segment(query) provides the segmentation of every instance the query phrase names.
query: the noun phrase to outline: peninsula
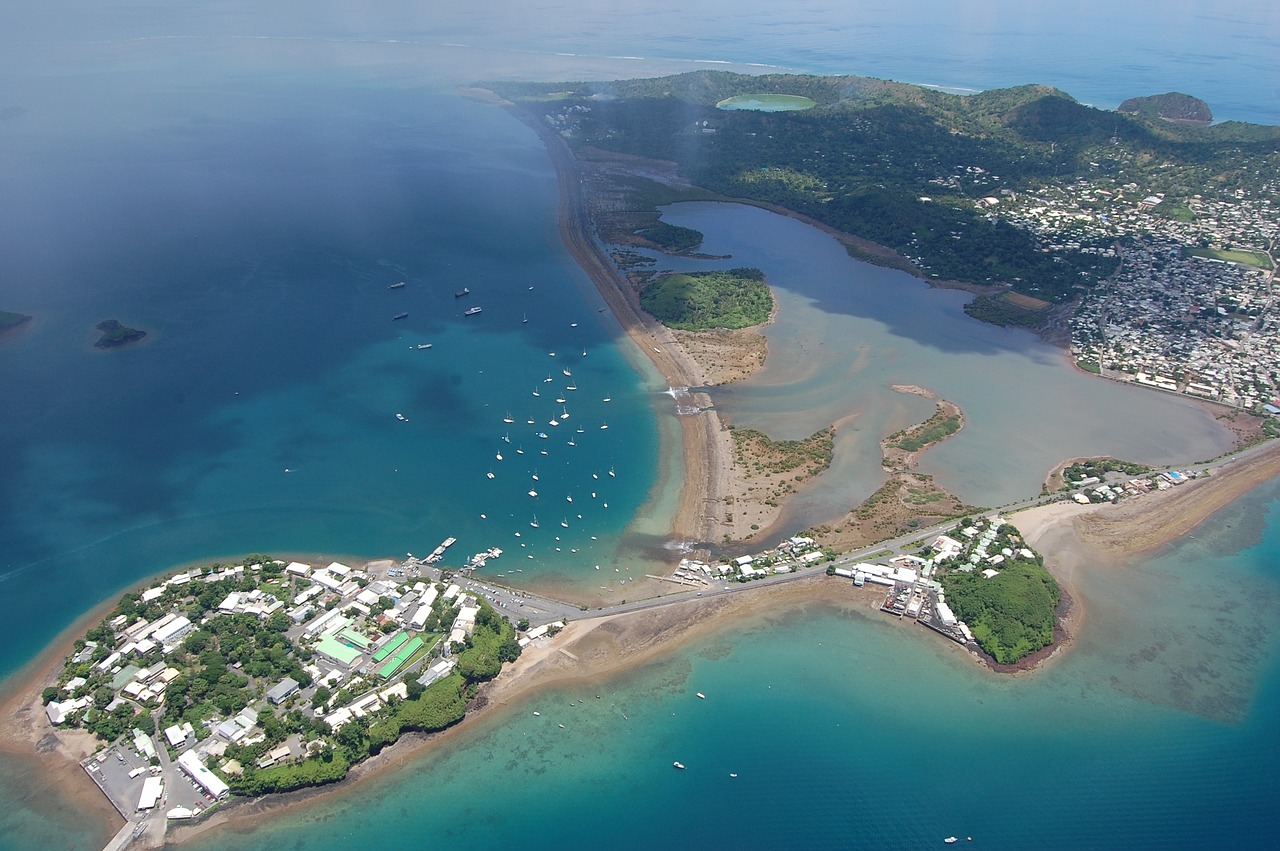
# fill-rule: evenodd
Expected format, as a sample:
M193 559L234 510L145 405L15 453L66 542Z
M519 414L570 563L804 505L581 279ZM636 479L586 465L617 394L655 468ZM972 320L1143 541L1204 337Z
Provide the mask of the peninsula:
M776 509L828 468L837 423L800 441L781 441L724 423L696 387L748 375L768 354L757 331L775 309L760 275L745 268L714 276L654 275L627 248L642 244L685 253L698 247L700 234L662 227L654 208L637 216L603 215L601 190L627 183L653 205L685 197L749 198L839 229L851 253L984 293L973 312L1052 330L1125 273L1129 255L1113 247L1117 234L1068 245L1003 210L1029 192L1050 192L1052 169L1097 152L1100 139L1057 153L1069 126L1082 121L1086 138L1107 129L1119 140L1162 138L1136 117L1099 116L1056 91L1036 86L973 97L960 107L939 93L859 78L749 78L703 73L658 81L493 88L525 103L519 112L547 142L559 179L561 234L629 335L669 381L683 435L686 481L672 532L702 546L666 577L674 593L591 612L561 601L539 600L537 623L520 613L529 594L476 580L477 561L453 569L440 565L450 538L429 559L322 565L252 556L237 564L186 569L127 595L31 677L27 693L5 707L9 738L41 743L48 760L73 756L135 829L156 843L171 827L205 817L175 837L269 809L247 799L269 792L287 803L312 787L357 781L382 760L446 742L460 720L549 685L618 671L746 614L812 603L872 608L928 627L997 670L1024 670L1069 642L1080 605L1068 580L1045 569L1062 561L1122 562L1190 529L1232 498L1280 472L1280 446L1267 443L1217 462L1157 472L1109 459L1072 459L1047 491L995 512L964 505L915 471L919 454L965 427L963 410L919 387L894 387L934 399L931 417L881 441L887 487L836 523L779 539ZM1265 134L1170 125L1169 133L1215 132L1260 157ZM905 176L923 161L940 182L931 196ZM1239 404L1252 410L1266 393L1256 380ZM829 166L837 160L864 170L842 182ZM713 552L712 540L756 551L735 556ZM728 518L704 511L708 500L735 508ZM1248 344L1270 327L1261 306ZM841 158L823 142L845 134ZM788 104L777 112L752 109L753 102ZM103 332L145 335L114 323Z

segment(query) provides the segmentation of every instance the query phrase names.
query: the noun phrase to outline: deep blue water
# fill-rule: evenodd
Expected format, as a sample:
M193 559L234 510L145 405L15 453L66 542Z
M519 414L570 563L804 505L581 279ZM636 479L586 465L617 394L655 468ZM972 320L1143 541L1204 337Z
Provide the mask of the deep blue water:
M672 2L406 4L110 4L65 0L7 12L0 33L0 307L38 317L0 347L0 675L15 671L85 608L170 565L255 551L381 556L427 550L452 533L463 555L496 544L508 552L492 568L522 582L597 594L593 565L639 564L662 544L663 507L640 511L659 477L658 431L669 411L557 239L554 179L539 141L505 112L454 96L454 85L488 77L612 77L739 64L826 73L858 73L966 89L1042 81L1104 107L1131 95L1179 89L1208 99L1219 118L1280 122L1275 7L1237 5L1229 16L1196 2L1063 7L1011 2L860 5ZM1222 835L1248 845L1275 827L1255 796L1274 791L1275 642L1265 621L1225 644L1208 622L1188 646L1185 629L1148 637L1144 650L1185 646L1186 667L1116 658L1117 649L1142 644L1100 585L1092 634L1069 662L1035 680L996 681L874 622L828 614L761 627L613 685L636 709L630 729L600 709L586 739L518 741L537 732L524 717L475 735L475 745L423 763L433 786L451 775L488 785L517 778L523 807L492 809L434 794L436 828L484 846L499 838L635 845L733 836L743 845L921 843L947 833L977 832L1003 844L1099 845L1121 825L1114 847ZM101 838L7 761L0 764L3 848L93 847ZM300 847L345 847L370 813L387 841L419 829L422 808L400 803L423 783L417 776L386 780L382 809L349 805ZM1220 549L1226 581L1274 595L1274 533L1259 550L1232 546L1260 530L1269 493L1240 514ZM670 720L672 678L691 675L736 698L731 722ZM1197 622L1203 595L1178 582L1123 587L1135 602L1161 597L1159 624ZM93 324L108 317L149 330L145 344L109 354L92 349ZM894 689L886 669L865 678L832 674L898 657L923 674ZM961 785L973 766L988 766L1020 817L1011 821L999 795ZM753 795L716 787L702 765L742 765ZM977 731L995 723L1014 731L1007 762L980 762L1002 743ZM940 751L956 765L943 779L916 771ZM689 763L692 791L670 784L674 758ZM1232 672L1223 705L1209 698L1224 666ZM1046 733L1036 714L1065 718L1063 735ZM1059 769L1071 792L1061 803L1049 791ZM841 653L814 652L814 638L830 634ZM789 699L753 692L760 682L782 685ZM1236 607L1275 614L1269 596ZM956 710L938 696L954 685L964 697ZM1169 778L1209 793L1201 806ZM831 734L831 722L857 724L857 734ZM1177 835L1155 829L1181 811ZM789 805L752 810L757 795ZM930 817L904 829L924 800ZM1114 781L1086 783L1098 764ZM536 468L539 497L525 495Z

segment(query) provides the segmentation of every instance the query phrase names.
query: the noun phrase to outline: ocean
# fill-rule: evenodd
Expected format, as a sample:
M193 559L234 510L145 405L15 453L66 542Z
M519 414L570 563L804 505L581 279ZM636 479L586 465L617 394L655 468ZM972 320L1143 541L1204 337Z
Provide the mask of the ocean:
M869 74L962 90L1043 81L1099 106L1174 88L1206 98L1219 118L1277 123L1277 11L1261 4L1223 15L1193 2L1060 12L1023 3L868 5L725 3L478 4L435 6L215 2L188 9L62 0L10 15L0 36L0 182L9 214L0 235L0 308L37 316L0 344L0 676L16 672L82 611L157 572L182 564L262 552L360 559L426 551L453 534L463 555L497 545L505 555L486 569L517 585L605 599L625 594L625 575L662 556L680 459L658 447L674 421L660 381L629 346L557 238L555 180L538 139L506 112L456 96L454 86L479 79L620 77L705 67ZM1274 488L1240 502L1208 550L1203 535L1089 591L1094 616L1073 654L1035 678L995 679L924 637L836 610L778 617L690 649L607 685L629 722L593 703L559 736L519 707L467 734L466 741L326 810L289 817L287 835L213 836L213 846L343 847L372 834L395 846L446 835L489 846L536 837L579 845L676 843L919 845L956 832L1008 847L1194 845L1225 836L1258 845L1276 825L1259 801L1276 791L1275 738L1262 722L1276 711ZM877 357L855 363L867 430L841 454L841 485L816 494L816 509L849 499L874 482L858 448L893 423L915 420L920 401L884 395L888 382L925 383L994 423L1018 413L1005 391L965 378L977 367L1103 406L1062 438L1175 458L1223 439L1187 409L1076 376L1029 336L977 327L959 312L960 296L913 287L907 299L937 333L986 345L957 363L902 322L902 304L882 294L901 283L850 261L838 270L863 282L824 334L858 326ZM94 847L104 836L58 811L57 798L8 759L0 761L0 848ZM936 452L931 472L992 502L1024 489L1045 445L1019 446L1027 464L994 464L977 428ZM734 388L723 403L784 430L806 424L770 412L787 381ZM1103 422L1119 392L1124 405L1166 414L1167 434L1143 437ZM119 352L95 351L93 325L109 317L149 331L145 343ZM779 293L796 318L817 321L823 282L801 279ZM732 209L718 214L727 231L817 239L779 220L740 222ZM799 260L776 257L777 271L803 270ZM502 806L474 793L503 786ZM790 314L773 333L798 335Z

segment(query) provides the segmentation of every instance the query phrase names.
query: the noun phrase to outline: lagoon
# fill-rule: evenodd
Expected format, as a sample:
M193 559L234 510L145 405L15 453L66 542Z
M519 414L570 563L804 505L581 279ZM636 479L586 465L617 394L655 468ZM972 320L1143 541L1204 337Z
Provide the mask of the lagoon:
M992 507L1034 496L1053 464L1073 456L1111 455L1156 465L1207 460L1231 448L1231 436L1204 407L1188 399L1107 381L1072 368L1064 352L1022 330L1001 328L973 320L962 312L969 293L933 289L907 274L851 259L833 237L799 221L751 206L690 201L665 208L664 221L704 232L703 252L731 257L715 261L675 261L682 271L749 265L762 268L778 302L778 320L764 330L770 348L766 367L746 381L711 390L713 400L735 424L761 429L777 439L799 439L834 423L838 424L833 468L789 510L792 527L805 527L852 508L884 482L878 447L880 438L931 415L933 402L892 391L892 385L919 385L961 406L967 419L964 430L924 455L920 468L970 504Z
M716 104L717 108L723 110L742 110L770 112L803 111L816 106L816 102L806 97L793 95L767 94L761 94L741 95L725 99Z
M1100 106L1172 88L1206 98L1219 118L1277 122L1277 6L1261 3L1223 15L1188 4L1089 2L1063 13L1008 0L977 6L940 1L837 7L817 2L571 4L501 0L469 4L220 3L144 7L59 0L15 11L0 34L0 183L12 214L0 234L4 305L37 318L1 346L0 674L14 673L81 611L164 568L257 550L359 557L428 550L449 533L468 551L504 542L480 516L501 501L506 536L532 511L522 490L487 492L504 413L529 414L554 350L598 396L573 406L574 418L609 417L591 459L620 473L588 562L538 542L546 561L528 584L595 593L594 559L632 565L658 551L680 470L656 439L674 425L652 376L624 345L555 234L553 175L538 140L503 112L456 98L453 87L482 79L608 79L712 67L868 74L965 90L1042 81ZM1128 584L1104 574L1082 585L1097 605L1076 657L1034 679L992 680L921 637L864 617L822 610L744 626L608 686L635 725L601 708L556 740L516 709L467 734L466 746L413 765L322 812L299 811L263 834L210 836L209 847L343 847L377 838L394 847L411 837L638 847L660 841L771 847L799 842L911 847L968 831L1002 846L1119 847L1268 843L1274 836L1276 674L1273 488L1215 524L1225 536L1166 583L1163 559L1136 567ZM785 232L826 258L806 267L775 240L757 263L777 274L789 329L763 383L720 403L779 432L805 423L777 416L785 394L823 423L855 410L832 475L852 484L814 493L813 513L844 504L876 480L860 448L928 412L919 399L884 392L899 376L948 388L981 424L926 455L929 468L970 499L1024 493L1055 455L1001 424L1019 414L1022 385L1003 396L982 385L982 375L1042 377L1065 396L1042 401L1084 429L1045 425L1062 446L1183 456L1217 444L1218 431L1170 401L1148 404L1144 392L1061 378L1062 356L1024 334L962 323L962 298L847 264L803 230L753 223L759 236ZM0 759L0 848L97 848L105 837L22 760ZM1001 781L1008 802L957 794L914 769L916 755ZM90 328L106 315L153 331L147 345L110 354L92 351ZM1198 572L1262 593L1205 610ZM1232 666L1225 707L1180 698L1189 676L1210 696L1222 666ZM929 796L930 820L897 830L892 805ZM1119 437L1071 406L1076 401L1114 404ZM1008 437L1018 464L993 465L974 440ZM452 294L466 284L484 301L482 317L453 316ZM680 693L705 690L722 720L687 716ZM830 334L863 334L865 348L828 358L819 343ZM777 807L734 806L729 770ZM1130 610L1156 598L1160 627L1133 633ZM551 463L558 490L583 486L588 469ZM499 807L462 794L476 785L512 791ZM868 401L826 395L840 370ZM1232 613L1247 609L1264 619L1237 633ZM742 259L755 249L708 231ZM819 355L808 373L786 351ZM786 269L818 271L813 280L787 281ZM691 766L675 786L671 760ZM884 743L908 758L890 766Z

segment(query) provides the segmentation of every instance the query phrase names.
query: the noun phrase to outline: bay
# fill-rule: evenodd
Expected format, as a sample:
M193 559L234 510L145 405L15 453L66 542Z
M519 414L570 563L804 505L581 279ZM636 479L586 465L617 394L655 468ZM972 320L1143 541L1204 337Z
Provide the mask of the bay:
M1266 4L1209 11L1196 2L1054 9L1039 3L884 4L641 3L315 4L148 6L63 0L13 12L0 30L0 183L8 213L0 238L0 305L38 318L0 346L0 588L0 674L16 671L79 612L162 568L259 550L365 557L431 547L449 533L468 551L506 542L502 571L527 561L525 584L598 595L593 564L640 565L661 546L679 459L658 453L658 431L673 426L654 377L625 345L557 239L554 180L538 140L505 113L455 97L454 86L486 78L606 78L714 67L871 74L963 90L1043 81L1099 106L1174 88L1206 98L1219 118L1278 122L1276 11ZM601 737L518 749L531 729L522 714L476 731L468 745L422 763L434 785L455 769L463 780L433 826L474 839L560 837L574 845L736 837L745 845L925 842L966 830L1012 847L1043 843L1097 847L1155 844L1264 844L1275 826L1256 796L1275 791L1274 739L1264 726L1277 705L1271 628L1238 615L1272 615L1270 490L1244 506L1211 550L1190 549L1185 568L1144 565L1154 585L1097 578L1092 630L1063 664L1030 681L995 681L878 622L831 612L755 625L740 639L726 636L612 685L643 722L629 731L603 711L588 724ZM602 423L585 461L548 468L556 499L587 484L589 471L611 463L619 472L608 510L585 516L574 544L539 538L534 561L513 541L535 507L513 477L490 483L506 414L534 414L533 386L563 362L593 395L571 405L572 422ZM0 760L3 848L94 847L96 827L59 814L57 791L28 781L26 763ZM397 844L420 829L423 807L407 807L423 777L407 773L378 781L386 800L370 810L359 794L326 815L325 838L285 821L309 847L344 847L361 827ZM947 765L1034 781L1009 793L1017 805L1045 818L1024 820L907 767L880 775L851 767L886 764L880 744L904 742L907 756L934 755L943 735L960 736ZM706 819L734 789L671 786L676 757L695 781L704 764L745 764L753 795L777 796L775 833L753 812ZM934 456L958 489L1018 489L1033 463L995 471L960 440ZM919 684L886 667L864 691L826 671L848 661L811 650L827 637L923 669ZM683 682L717 695L750 695L723 725L668 716ZM107 354L92 350L93 324L110 316L150 332L142 346ZM461 792L510 779L529 810L478 807ZM883 812L937 788L927 820L892 835ZM793 735L846 722L848 705L873 725L856 738ZM869 432L917 417L911 399L865 415ZM974 332L1001 365L1039 350ZM913 304L956 317L959 297L923 292ZM1054 714L1067 705L1061 736L1034 728L1021 715ZM1219 608L1199 606L1206 575L1230 591ZM484 313L465 319L451 294L468 285ZM957 688L962 707L922 711L942 689ZM1028 758L983 763L1008 740ZM1133 611L1150 607L1159 620L1135 634ZM757 692L759 682L789 686L786 702ZM510 753L526 754L537 780L510 767ZM991 721L1011 729L1009 740L974 732ZM231 834L211 841L235 848L259 839ZM999 414L999 403L976 395L967 404ZM670 829L645 816L657 807L670 816ZM806 296L782 289L798 311ZM535 426L558 412L537 407Z

